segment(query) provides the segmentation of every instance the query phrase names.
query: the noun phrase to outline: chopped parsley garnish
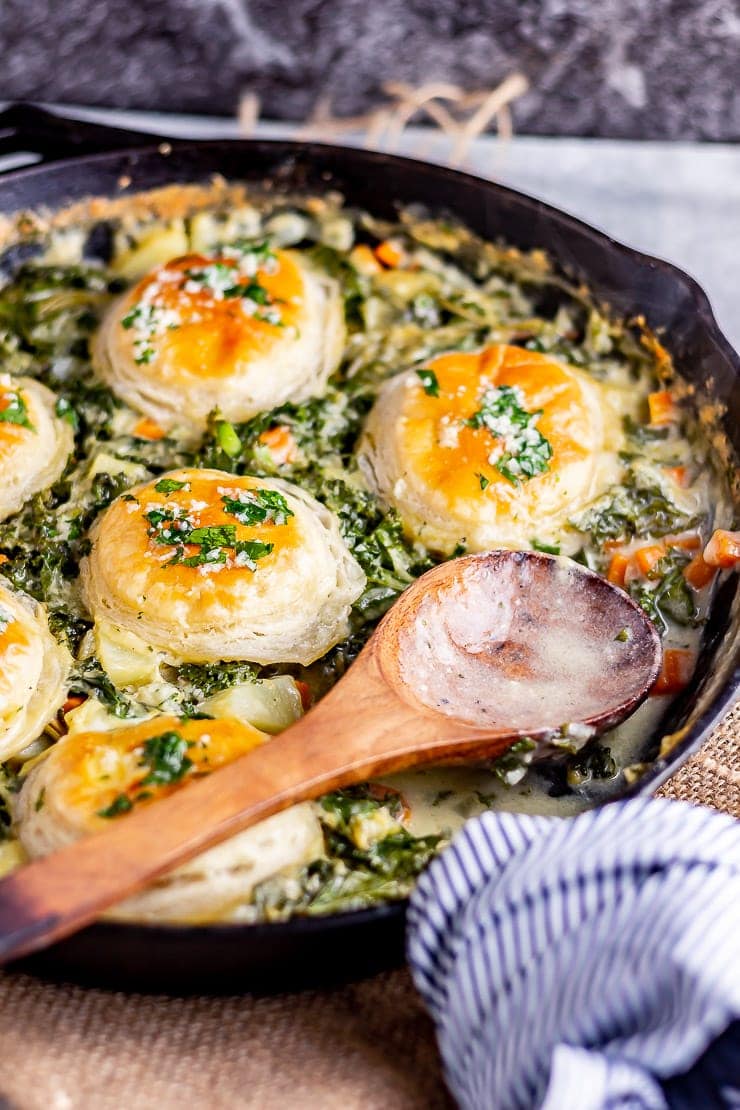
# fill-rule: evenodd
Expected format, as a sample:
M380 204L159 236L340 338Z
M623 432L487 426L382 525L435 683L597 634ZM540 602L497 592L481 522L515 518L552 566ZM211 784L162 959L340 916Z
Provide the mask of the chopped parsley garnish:
M155 491L166 495L184 489L188 486L188 482L181 482L173 479L165 478L161 478L154 486Z
M0 421L25 427L31 430L35 429L29 418L27 405L19 389L0 392Z
M259 489L251 491L243 491L236 499L226 495L222 495L222 501L226 512L233 516L241 523L245 525L256 525L266 523L272 523L276 525L282 525L286 523L288 518L294 515L285 498L280 492L266 489Z
M166 566L179 565L193 567L214 564L225 564L230 550L234 552L233 565L255 570L257 561L270 553L275 545L258 541L238 541L236 534L236 525L219 525L196 527L182 514L180 509L163 508L150 510L143 514L149 525L148 536L157 544L176 548ZM196 547L200 550L187 555L185 545Z
M246 567L253 571L256 569L256 562L260 559L270 554L274 546L272 543L266 543L259 541L239 541L236 545L236 552L234 560L235 565L239 566Z
M133 350L134 362L138 365L149 365L156 357L156 350L151 344L152 339L180 326L181 320L177 312L173 309L147 302L139 302L133 306L121 320L122 327L127 330L134 330Z
M481 473L476 473L476 476L478 479L481 490L485 490L490 484L490 480L486 476Z
M133 803L129 797L124 793L119 793L109 806L97 812L98 816L106 818L113 818L129 812L133 807Z
M505 385L486 390L481 400L481 407L464 423L473 428L486 428L500 442L489 457L489 461L503 477L515 485L547 470L552 454L552 446L536 427L543 410L528 413L523 406L524 396L519 388Z
M184 288L186 292L195 292L199 289L209 290L215 300L232 299L240 299L242 308L247 315L276 326L282 326L280 314L276 307L276 302L268 290L257 278L257 264L253 261L245 267L245 262L250 256L238 251L236 266L226 262L211 262L202 266L188 268L184 273L185 279ZM247 282L241 280L243 276L249 277ZM262 307L268 311L259 311Z
M192 742L186 741L177 731L169 730L146 740L142 747L142 757L139 761L139 766L148 768L148 772L138 785L143 787L151 785L170 785L181 781L193 766L193 762L186 753ZM152 796L150 792L144 791L138 793L133 800L127 793L119 793L107 807L97 812L99 817L113 818L131 811L135 802Z
M436 374L433 370L425 369L417 370L417 375L421 382L425 393L430 396L435 397L439 397L439 383Z
M240 238L224 247L222 252L225 257L234 257L238 259L240 272L249 272L252 267L263 269L269 272L277 265L277 255L271 247L268 240L251 240Z
M141 786L173 784L180 781L194 764L187 754L187 750L192 744L185 740L178 732L171 730L145 740L140 766L148 766L149 772L141 781Z

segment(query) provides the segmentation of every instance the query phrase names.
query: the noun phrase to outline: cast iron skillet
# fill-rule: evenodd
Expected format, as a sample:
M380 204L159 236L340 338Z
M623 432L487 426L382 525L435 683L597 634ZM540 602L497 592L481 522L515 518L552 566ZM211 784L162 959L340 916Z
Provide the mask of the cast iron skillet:
M230 179L272 183L277 190L340 190L349 202L382 217L392 216L397 204L420 203L453 214L487 239L503 238L521 248L544 248L566 272L583 280L622 317L643 313L653 328L666 328L666 342L680 371L704 396L727 407L723 427L740 456L740 361L718 329L705 294L690 277L673 266L627 248L581 222L537 200L475 177L395 156L310 143L251 141L174 141L158 145L155 137L60 118L23 104L0 114L0 152L36 150L47 163L0 176L0 213L44 206L58 208L86 196L119 196L124 180L130 193L168 184L206 181L216 172ZM57 977L139 989L231 991L240 988L277 989L360 976L402 961L405 905L398 903L324 918L302 918L270 925L179 927L98 924L24 963L27 968ZM697 671L690 687L673 703L653 740L646 743L645 760L655 759L648 772L623 795L653 792L701 743L740 691L740 592L736 574L720 588L708 623ZM680 737L667 756L659 757L659 735L680 730Z

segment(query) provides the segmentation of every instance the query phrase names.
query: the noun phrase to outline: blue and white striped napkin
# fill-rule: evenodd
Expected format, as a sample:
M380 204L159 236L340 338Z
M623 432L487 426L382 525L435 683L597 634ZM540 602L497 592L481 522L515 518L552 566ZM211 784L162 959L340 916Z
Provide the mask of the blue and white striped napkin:
M683 803L657 799L640 799L615 804L566 820L490 812L469 823L421 878L410 907L408 953L414 979L435 1021L450 1090L464 1110L576 1110L740 1107L740 823L725 815Z

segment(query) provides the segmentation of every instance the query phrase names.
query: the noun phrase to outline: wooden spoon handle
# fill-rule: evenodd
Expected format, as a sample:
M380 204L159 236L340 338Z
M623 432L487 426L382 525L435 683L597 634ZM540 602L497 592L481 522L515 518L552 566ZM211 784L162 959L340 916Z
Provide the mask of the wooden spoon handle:
M342 683L295 726L232 763L166 797L113 820L109 828L31 863L0 882L0 962L14 959L52 943L94 920L102 911L206 849L282 809L325 792L430 759L438 749L443 758L448 746L449 725L438 716L425 720L388 690L372 658L360 657ZM474 739L479 731L462 726L462 732Z

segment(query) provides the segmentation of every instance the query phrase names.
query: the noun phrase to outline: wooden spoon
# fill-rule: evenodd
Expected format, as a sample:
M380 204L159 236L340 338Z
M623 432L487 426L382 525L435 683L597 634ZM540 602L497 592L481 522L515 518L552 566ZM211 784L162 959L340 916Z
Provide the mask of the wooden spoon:
M657 677L661 658L660 640L647 616L626 594L571 561L535 553L496 551L443 563L420 578L397 600L347 674L315 708L281 735L188 787L112 821L110 827L22 868L0 882L0 960L7 961L40 948L84 926L110 906L212 845L292 804L380 775L425 763L498 757L523 735L547 743L566 726L579 741L620 721L640 703Z

